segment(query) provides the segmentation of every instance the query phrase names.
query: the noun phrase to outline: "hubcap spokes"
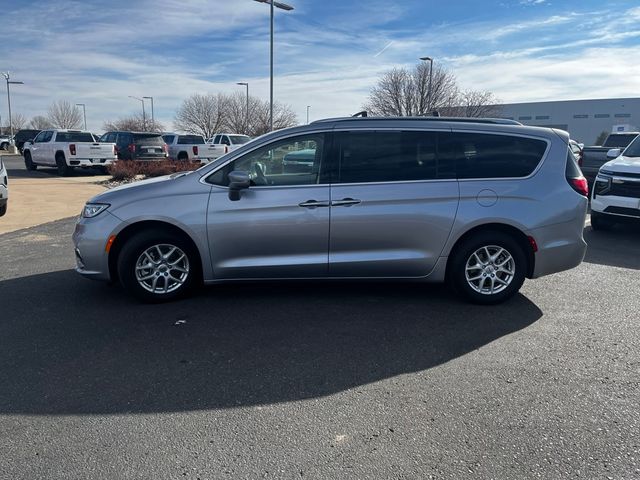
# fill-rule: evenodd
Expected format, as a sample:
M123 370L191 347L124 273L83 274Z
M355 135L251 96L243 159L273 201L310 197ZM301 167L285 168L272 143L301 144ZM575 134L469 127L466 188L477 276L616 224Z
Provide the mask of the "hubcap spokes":
M152 293L159 294L164 294L172 292L181 287L187 279L189 272L189 263L188 258L184 252L179 248L173 245L167 244L159 244L148 248L138 257L135 268L136 279L141 286L146 290Z
M473 290L484 295L493 295L501 292L509 286L514 278L515 270L515 263L510 253L503 247L493 245L489 245L480 248L473 253L466 262L465 271L466 280Z

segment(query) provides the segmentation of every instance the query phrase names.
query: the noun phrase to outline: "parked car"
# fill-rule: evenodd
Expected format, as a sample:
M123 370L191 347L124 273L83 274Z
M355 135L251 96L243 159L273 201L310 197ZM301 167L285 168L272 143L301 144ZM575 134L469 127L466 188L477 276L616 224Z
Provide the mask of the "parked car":
M200 135L168 133L164 133L163 138L168 147L169 157L175 160L182 161L189 161L207 163L217 157L214 146L206 143L204 137Z
M102 142L115 143L118 159L123 160L150 161L159 161L168 159L169 156L167 147L161 133L145 132L118 131L104 133L100 140Z
M606 163L601 167L594 184L591 203L591 225L594 230L607 230L617 223L640 222L640 137L638 137L616 158Z
M622 150L628 146L639 134L639 132L615 132L609 134L602 146L592 146L583 148L583 160L581 168L585 176L592 182L595 178L602 165L615 157L609 156L608 152L612 149L618 148Z
M202 280L207 284L242 279L407 279L438 282L448 279L455 290L474 303L491 304L506 300L519 290L525 278L536 278L580 265L587 248L582 236L588 201L587 185L568 147L568 133L554 129L524 126L510 120L428 118L365 118L328 119L267 134L199 169L140 182L104 192L87 202L73 236L78 272L84 276L107 281L119 279L125 289L146 301L163 301L182 296ZM297 149L314 150L314 164L309 172L266 174L262 166L267 159L278 162Z
M572 152L575 155L577 163L581 168L583 164L583 151L584 145L579 143L578 142L574 140L570 140L569 142L569 146Z
M0 217L5 215L7 211L8 205L8 174L2 158L0 156Z
M10 135L0 135L0 150L7 150L7 149L11 143L11 139L12 139Z
M251 140L249 136L240 134L221 133L217 134L208 141L215 146L214 153L216 158L239 148Z
M16 147L21 155L23 152L23 147L25 142L31 141L39 134L41 130L33 129L22 129L15 133L14 138L14 142Z
M60 176L69 176L76 167L100 167L105 168L117 159L114 143L96 143L92 134L86 131L66 129L49 129L41 131L32 141L26 142L23 147L23 155L27 170L36 170L38 166L49 166L56 167Z

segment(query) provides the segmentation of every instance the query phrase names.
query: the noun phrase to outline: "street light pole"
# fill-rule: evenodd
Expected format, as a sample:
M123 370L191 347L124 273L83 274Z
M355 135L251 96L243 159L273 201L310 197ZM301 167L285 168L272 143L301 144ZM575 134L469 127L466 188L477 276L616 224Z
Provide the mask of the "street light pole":
M260 3L266 3L270 5L270 131L273 131L273 110L274 100L273 102L274 92L273 84L274 76L273 62L274 42L274 7L282 9L286 11L290 11L294 9L292 6L273 0L253 0Z
M84 128L85 132L87 130L86 113L86 105L83 103L79 103L75 105L78 106L82 106L83 110Z
M430 57L421 57L420 60L427 61L431 62L430 63L429 74L429 82L428 103L428 109L432 108L431 107L432 95L432 83L433 63L433 59Z
M307 105L306 110L306 123L309 124L309 115L310 105Z
M246 101L245 122L245 130L244 134L248 135L249 133L249 86L248 82L238 82L237 85L246 86Z
M11 110L10 95L10 84L23 84L23 81L10 81L10 72L6 71L1 74L5 77L7 88L8 112L9 118L10 134L13 138L13 130Z
M154 106L154 100L152 96L144 96L141 98L146 99L150 99L151 105L152 124L152 128L155 129L155 125Z
M130 98L140 101L142 105L143 121L143 131L146 131L146 115L145 110L144 99L142 98L137 97L133 96L127 96Z

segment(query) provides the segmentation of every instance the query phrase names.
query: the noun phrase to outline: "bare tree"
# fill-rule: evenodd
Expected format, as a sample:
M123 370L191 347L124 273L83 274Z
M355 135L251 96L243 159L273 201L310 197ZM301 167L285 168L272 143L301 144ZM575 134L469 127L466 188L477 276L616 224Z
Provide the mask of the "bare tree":
M29 123L29 127L33 129L40 130L49 129L47 128L52 128L52 124L46 117L41 115L38 115L33 117Z
M14 132L21 129L25 128L27 124L28 123L26 118L23 114L19 113L13 113L11 117L12 123L13 128Z
M146 119L143 118L142 114L135 114L130 116L121 118L114 121L106 121L102 124L105 131L142 131L161 132L165 130L164 125L156 120Z
M246 118L246 96L239 92L232 95L223 95L223 110L224 115L223 124L223 128L234 133L241 133L252 136L258 136L270 131L269 101L263 101L256 97L249 97L249 106L248 125ZM291 107L274 102L274 130L285 128L297 125L297 118Z
M174 121L174 125L176 129L190 133L203 135L207 139L211 138L216 132L220 131L223 124L223 114L225 106L225 97L221 94L194 94L183 101L182 105L177 110Z
M436 111L449 115L466 116L487 116L498 110L495 106L498 102L491 93L471 90L460 91L455 76L447 70L441 67L434 67L431 83L430 76L429 65L425 63L417 64L413 69L396 68L383 74L371 91L368 101L363 108L373 115L382 116L424 116ZM429 88L431 84L431 93Z
M63 129L70 128L80 128L83 123L83 119L82 114L78 108L67 100L61 100L63 101L58 101L51 104L48 110L47 118L54 128L59 128Z

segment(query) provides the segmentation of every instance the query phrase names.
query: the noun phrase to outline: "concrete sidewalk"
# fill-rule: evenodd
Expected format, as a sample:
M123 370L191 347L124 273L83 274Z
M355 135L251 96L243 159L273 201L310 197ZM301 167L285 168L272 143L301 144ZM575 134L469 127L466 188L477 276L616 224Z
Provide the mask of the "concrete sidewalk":
M0 234L22 229L65 218L78 215L86 201L93 196L104 191L105 187L94 184L96 182L110 177L104 176L60 178L37 172L28 172L34 175L30 178L9 178L9 201L7 214L0 218Z

